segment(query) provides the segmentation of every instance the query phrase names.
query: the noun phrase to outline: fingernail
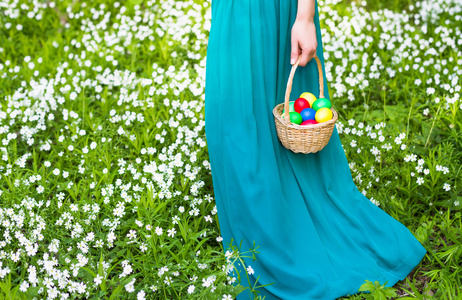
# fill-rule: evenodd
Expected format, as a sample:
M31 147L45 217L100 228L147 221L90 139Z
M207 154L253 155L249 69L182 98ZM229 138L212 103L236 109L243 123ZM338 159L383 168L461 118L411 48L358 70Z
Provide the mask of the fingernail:
M295 63L295 59L293 58L292 57L290 63L293 64Z

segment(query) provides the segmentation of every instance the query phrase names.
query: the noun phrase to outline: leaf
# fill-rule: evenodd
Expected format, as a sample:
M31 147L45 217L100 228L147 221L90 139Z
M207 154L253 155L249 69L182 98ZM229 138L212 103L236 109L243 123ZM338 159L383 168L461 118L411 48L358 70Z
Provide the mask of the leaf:
M120 284L112 293L109 299L109 300L116 299L116 296L119 294L120 290L125 286L122 284Z
M384 110L389 119L395 123L399 123L403 121L403 120L407 120L408 114L409 109L404 106L402 103L395 105L385 105Z
M153 216L154 215L161 209L165 207L168 203L169 202L161 202L152 212Z
M81 269L85 270L89 273L95 278L96 277L96 273L89 269L90 268L85 267L81 267Z
M99 274L103 278L101 283L100 286L103 291L106 291L107 289L106 283L106 279L104 275L103 260L103 256L101 252L99 263L98 266L98 276Z
M119 251L118 251L116 255L118 256L116 257L122 257L123 255L127 250L128 249L124 248L122 249Z
M415 284L413 281L412 284L407 276L406 279L406 284L407 282L409 286L416 296L419 296L419 299L422 299L422 295L419 291L415 285ZM415 282L415 279L414 280Z
M397 289L393 288L388 287L390 288L386 288L383 290L386 297L388 298L392 297L396 297L397 295L396 290Z
M377 290L373 293L374 299L379 300L387 300L387 296L386 298L385 294L383 290Z
M374 284L371 282L372 281L366 280L367 282L361 285L359 289L357 290L360 291L373 291L375 288Z
M241 293L242 292L247 289L247 288L239 284L238 283L235 287L234 285L233 291L233 295L234 297Z
M422 226L419 226L415 232L415 235L418 240L422 243L428 239L428 230Z
M453 206L454 200L452 199L447 199L445 200L434 202L434 206L435 205L446 207L451 207Z

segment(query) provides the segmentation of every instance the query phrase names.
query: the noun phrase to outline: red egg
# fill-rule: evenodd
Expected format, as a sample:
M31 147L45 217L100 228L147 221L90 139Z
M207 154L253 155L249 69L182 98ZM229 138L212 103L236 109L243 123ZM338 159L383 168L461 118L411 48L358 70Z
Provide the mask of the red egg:
M308 100L304 98L297 98L299 99L295 100L294 106L294 110L299 113L304 109L308 108L312 108L311 107Z
M305 125L318 124L318 123L317 121L312 119L309 119L304 121L299 125Z

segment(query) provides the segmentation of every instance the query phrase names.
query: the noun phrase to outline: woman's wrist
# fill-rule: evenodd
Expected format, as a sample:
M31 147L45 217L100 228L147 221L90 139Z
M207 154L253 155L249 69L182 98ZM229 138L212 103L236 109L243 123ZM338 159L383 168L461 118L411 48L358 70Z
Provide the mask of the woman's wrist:
M310 23L314 23L314 16L308 13L297 13L296 18L297 21L301 21Z
M315 7L315 0L298 0L297 10L296 19L301 21L305 21L311 23L315 22L314 21Z

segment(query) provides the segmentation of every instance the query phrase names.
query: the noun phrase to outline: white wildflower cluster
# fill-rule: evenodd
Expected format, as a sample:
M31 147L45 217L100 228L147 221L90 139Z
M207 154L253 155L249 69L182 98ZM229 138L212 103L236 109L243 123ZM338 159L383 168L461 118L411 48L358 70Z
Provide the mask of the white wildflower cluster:
M374 199L372 196L369 200L374 204L377 206L380 206L380 202L375 199Z
M404 161L408 163L411 162L418 162L415 166L415 172L411 171L410 175L413 177L417 176L416 182L419 186L425 183L425 179L424 178L425 176L430 174L431 172L437 171L442 173L445 174L449 173L449 171L448 167L437 164L436 165L434 171L430 169L429 167L424 167L426 161L422 158L418 158L417 154L410 153L412 154L408 154L404 157ZM451 189L451 185L448 182L444 183L442 187L445 191L449 191Z
M418 78L414 80L415 88L426 91L428 97L434 97L437 104L441 93L446 94L445 101L446 110L460 99L461 86L459 79L462 71L459 67L462 63L462 59L457 60L452 57L447 58L439 55L447 49L460 53L461 38L462 33L459 27L451 26L451 21L438 22L447 16L454 16L459 21L462 10L459 2L454 0L420 1L410 6L410 11L397 12L386 9L375 11L368 10L366 0L355 3L348 7L349 13L345 16L341 15L334 7L338 0L324 0L319 2L320 6L320 20L326 22L322 29L326 73L333 99L346 97L351 101L357 100L361 90L365 90L370 87L372 82L378 82L382 79L393 80L399 75L414 72L426 75L424 83ZM379 53L367 51L372 43L377 44L380 51L386 51L391 53L386 61ZM372 36L377 29L381 30L379 36ZM440 23L434 27L435 21ZM427 37L431 33L432 38Z
M337 127L339 134L350 137L350 142L349 146L353 149L357 148L356 152L359 153L361 152L356 139L355 136L361 136L363 128L365 131L365 136L369 137L371 144L369 152L374 155L376 162L381 163L381 152L380 148L388 150L393 149L393 144L398 145L400 150L407 151L403 141L406 137L406 132L401 132L394 137L390 136L387 138L382 130L385 126L385 123L380 123L373 126L364 124L361 122L357 123L354 119L349 119L347 125L339 121L337 123ZM418 163L413 167L415 171L410 172L410 177L416 177L415 182L417 185L421 185L425 183L425 176L430 174L431 171L429 167L424 167L425 161L423 158L418 158L417 154L411 153L404 154L403 160L407 163L416 162ZM359 184L362 184L363 180L363 175L358 169L354 161L350 161L349 164L350 170L355 173L354 177L354 181ZM380 182L380 178L374 174L375 166L370 166L369 174L376 182ZM434 170L447 174L450 170L447 168L437 164ZM367 193L366 189L372 188L372 181L370 181L362 192L365 196ZM446 191L450 191L451 187L449 183L444 183L442 188ZM370 199L374 204L379 205L379 202L374 200ZM388 185L392 181L388 181L383 185ZM393 139L393 143L389 141ZM363 164L363 168L367 165ZM389 155L395 155L395 153Z
M5 109L0 112L0 159L6 164L0 164L0 180L15 174L31 174L11 181L14 190L0 192L3 204L0 210L0 279L11 274L19 264L27 266L27 271L21 281L19 289L23 292L40 285L37 297L50 299L85 298L109 277L126 279L123 290L128 293L137 292L136 299L151 298L147 293L157 291L161 283L151 286L149 290L135 288L140 281L129 277L140 271L134 263L124 258L108 275L110 262L99 256L122 244L143 255L152 255L151 236L177 240L177 225L190 215L196 217L204 213L204 221L201 226L215 228L212 217L217 212L212 197L204 192L203 173L210 170L209 161L201 160L206 146L203 117L205 76L205 57L201 52L208 41L202 23L210 23L210 13L204 21L201 5L191 2L183 6L173 1L163 1L160 6L153 1L134 6L134 14L117 1L112 8L102 4L90 8L85 0L77 7L68 7L63 27L68 28L71 23L83 33L78 38L53 40L51 50L65 54L49 75L42 74L44 58L28 56L16 66L10 60L0 63L0 78L20 78L22 72L33 75L3 99ZM160 62L151 63L149 76L144 78L120 65L122 55L145 44L150 51L156 50L156 39L168 34L168 46L180 41L189 57L181 64L162 67ZM5 30L22 30L21 26L11 27L17 20L41 23L55 3L21 5L13 0L3 3ZM138 207L144 205L143 211L153 207L145 202L147 192L157 201L171 201L184 193L192 196L166 221L153 221L145 225L145 215L138 220ZM169 117L156 119L154 128L149 125L161 105ZM169 286L180 273L176 270L161 279ZM179 173L189 188L184 192L178 191ZM107 115L102 116L92 103L108 106ZM144 141L151 136L156 144L139 147ZM136 228L127 228L127 221L134 218ZM114 159L108 156L119 150L124 153ZM50 156L42 165L36 157ZM91 271L96 274L89 282L87 274ZM174 51L168 54L174 58L181 53ZM188 291L194 293L194 284ZM164 17L158 18L159 10ZM108 34L109 23L112 31Z
M117 1L110 5L81 1L73 7L54 1L11 1L2 1L2 29L9 36L17 36L22 30L49 29L50 16L60 21L56 26L65 37L48 36L46 62L43 50L28 47L34 52L0 62L0 78L7 84L0 114L0 177L2 181L0 217L0 280L9 276L20 277L19 290L24 293L38 287L36 299L90 298L90 294L105 283L117 281L123 293L136 293L137 300L153 298L150 293L174 287L181 270L161 256L162 250L181 251L175 244L182 236L180 225L200 219L198 240L217 232L217 208L202 179L210 174L210 162L203 156L206 145L204 130L205 47L211 22L211 7L205 0L202 5L192 1L148 1L130 6ZM412 80L410 84L447 110L457 108L460 102L460 60L461 30L447 22L440 22L447 14L460 22L461 6L454 0L419 1L406 12L365 10L365 1L353 2L347 17L342 16L333 8L339 0L320 0L326 73L334 99L343 97L351 102L363 99L370 88L382 81L392 81L401 76L417 72L422 75ZM338 132L353 138L348 145L358 153L371 153L377 162L381 161L381 153L395 148L408 151L404 132L395 137L385 137L382 123L373 126L351 119L345 124L337 122ZM192 276L186 291L194 295L200 288L215 291L218 279L212 265L201 261L199 248L193 261L202 277ZM405 162L416 162L417 185L431 172L417 156L408 155ZM160 256L155 272L139 263L151 261L154 253ZM379 49L394 54L385 56L367 51L375 43ZM0 45L0 53L13 53L9 42ZM447 192L454 190L448 178L442 188ZM447 175L449 168L436 164L436 170ZM446 59L440 53L448 49L456 54ZM141 57L143 64L132 66L131 58ZM369 149L364 149L364 138L376 144ZM226 275L233 270L232 263L222 269ZM216 234L210 241L220 243L224 239ZM231 299L231 294L217 295L216 299ZM431 23L433 38L425 37ZM351 162L350 168L354 171L361 167ZM435 110L425 108L423 114L428 115ZM370 173L373 177L378 168L370 167ZM230 286L236 278L229 276L227 282ZM125 250L138 259L125 257ZM247 266L246 271L254 275L253 267ZM233 253L225 252L228 262ZM118 259L107 258L117 252ZM60 55L56 61L49 53ZM361 173L354 178L361 183Z

